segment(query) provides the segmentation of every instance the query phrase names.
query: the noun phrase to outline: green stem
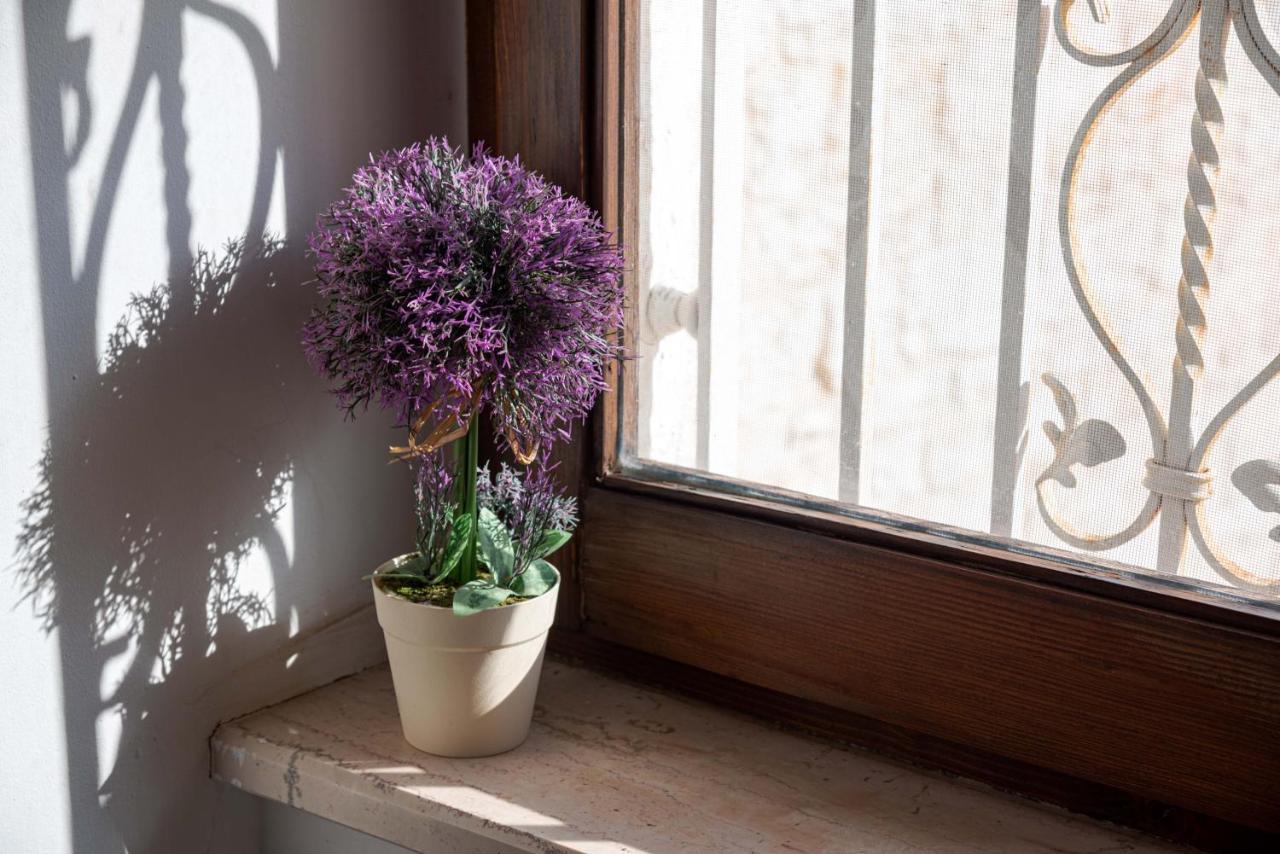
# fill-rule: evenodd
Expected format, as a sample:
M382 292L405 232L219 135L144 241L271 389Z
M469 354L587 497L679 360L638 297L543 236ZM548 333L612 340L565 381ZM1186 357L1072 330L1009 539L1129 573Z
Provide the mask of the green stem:
M479 417L473 414L468 431L463 441L462 458L463 471L462 475L461 496L463 512L471 518L469 541L456 570L458 584L462 585L476 578L477 574L477 539L478 529L477 486L477 474L480 438L479 433Z

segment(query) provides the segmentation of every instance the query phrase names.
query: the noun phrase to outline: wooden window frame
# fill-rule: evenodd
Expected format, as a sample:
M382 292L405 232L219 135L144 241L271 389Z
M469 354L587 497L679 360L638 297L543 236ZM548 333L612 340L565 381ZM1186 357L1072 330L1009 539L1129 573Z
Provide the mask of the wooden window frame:
M625 403L617 370L591 424L556 456L577 490L584 518L579 538L559 558L566 578L553 643L558 650L759 715L1208 848L1245 851L1280 840L1280 626L1274 611L1124 573L1108 573L1007 550L888 517L853 518L815 502L778 503L760 495L726 493L710 479L661 480L627 471L619 458L617 436L635 414ZM470 134L503 153L516 153L548 177L589 200L625 242L635 215L634 135L634 40L637 0L467 0ZM637 310L631 301L625 335L630 342ZM741 595L764 588L768 597Z

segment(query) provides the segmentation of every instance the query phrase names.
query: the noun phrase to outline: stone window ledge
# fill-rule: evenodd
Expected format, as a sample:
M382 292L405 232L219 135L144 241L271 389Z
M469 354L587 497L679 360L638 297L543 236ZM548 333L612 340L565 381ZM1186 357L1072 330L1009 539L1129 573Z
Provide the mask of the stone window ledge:
M559 852L900 852L1170 851L1175 849L1137 834L998 793L974 784L930 774L774 728L744 716L557 661L547 661L530 740L514 752L486 759L452 760L419 753L402 740L388 669L377 667L219 727L211 741L213 776L245 791L301 809L417 851L456 850L460 832L475 841L467 850Z

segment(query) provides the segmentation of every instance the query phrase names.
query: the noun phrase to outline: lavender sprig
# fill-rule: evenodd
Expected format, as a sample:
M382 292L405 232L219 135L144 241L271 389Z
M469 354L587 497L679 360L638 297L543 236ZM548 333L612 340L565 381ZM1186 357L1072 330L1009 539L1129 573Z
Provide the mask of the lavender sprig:
M421 560L421 575L428 576L438 574L446 562L445 558L457 524L459 506L454 485L454 477L440 450L431 455L419 458L415 486L416 543Z
M545 556L554 540L562 545L577 525L575 499L560 495L547 467L537 466L528 469L522 477L517 470L503 463L494 476L486 466L481 470L478 480L478 496L481 509L491 511L506 530L512 555L511 578L517 578L524 574L534 560Z

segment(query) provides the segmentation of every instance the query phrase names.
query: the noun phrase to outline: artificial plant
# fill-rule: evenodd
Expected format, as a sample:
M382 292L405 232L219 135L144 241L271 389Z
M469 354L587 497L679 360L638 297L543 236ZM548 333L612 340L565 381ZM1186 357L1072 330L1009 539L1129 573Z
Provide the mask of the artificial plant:
M407 442L389 448L393 457L416 466L417 556L397 569L397 575L454 588L453 607L459 614L542 593L556 577L543 558L566 541L573 526L573 504L557 495L545 461L547 448L568 436L571 424L584 419L605 383L605 364L620 354L612 334L622 321L622 253L589 207L512 159L491 155L478 145L470 158L440 138L377 156L355 173L352 186L320 217L310 241L322 303L303 330L307 358L329 380L340 405L353 415L373 404L391 411L408 432ZM508 445L522 469L501 468L495 477L479 464L481 417L485 415L499 443Z

